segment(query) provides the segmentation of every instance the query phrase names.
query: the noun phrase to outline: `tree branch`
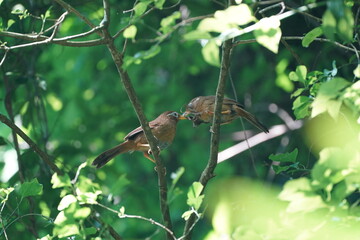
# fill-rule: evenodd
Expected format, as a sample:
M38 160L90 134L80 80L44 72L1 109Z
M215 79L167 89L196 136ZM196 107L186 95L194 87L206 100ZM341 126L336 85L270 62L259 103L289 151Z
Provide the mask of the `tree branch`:
M209 160L206 167L202 173L199 182L204 186L204 190L209 180L215 176L214 171L217 165L218 152L219 148L220 130L221 114L222 102L223 104L225 85L227 76L230 65L231 50L233 45L231 39L224 42L222 48L222 56L221 65L218 83L216 93L215 108L212 126L211 129L212 134L211 136L210 155ZM191 234L192 228L196 218L195 214L192 214L187 221L185 225L184 232L184 239L191 239Z
M157 140L152 133L147 120L137 96L127 71L123 67L123 55L119 52L114 43L114 38L110 34L107 28L103 28L103 35L107 43L107 46L110 52L117 69L120 76L121 81L132 104L139 120L147 140L150 146L151 151L156 162L156 167L158 176L159 194L160 202L160 206L165 226L171 230L172 226L168 205L167 200L167 185L165 177L165 173L166 171L163 163L159 155L159 151L158 144ZM108 14L107 5L107 0L104 0L104 15L107 19L106 18L107 25L110 21L110 17ZM172 240L172 236L167 232L167 238Z
M27 143L41 158L53 171L60 175L62 175L63 174L61 170L51 161L51 157L39 148L36 143L33 142L25 133L3 114L0 114L0 121L2 122L9 127Z

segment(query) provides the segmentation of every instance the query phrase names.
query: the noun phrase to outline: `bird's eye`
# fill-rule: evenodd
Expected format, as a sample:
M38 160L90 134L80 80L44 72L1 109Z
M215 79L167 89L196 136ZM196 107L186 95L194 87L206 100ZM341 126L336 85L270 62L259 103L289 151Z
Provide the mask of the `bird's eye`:
M173 112L167 115L171 116L170 115L176 118L180 117L179 116L179 114L177 112Z

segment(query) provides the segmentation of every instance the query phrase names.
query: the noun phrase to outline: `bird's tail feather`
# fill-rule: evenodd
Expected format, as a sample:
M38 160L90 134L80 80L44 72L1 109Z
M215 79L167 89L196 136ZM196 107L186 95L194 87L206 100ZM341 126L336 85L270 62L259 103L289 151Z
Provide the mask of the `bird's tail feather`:
M261 123L254 115L248 112L241 108L237 108L235 109L238 115L244 118L260 130L266 133L270 133L269 132L268 128Z
M96 168L100 168L103 166L112 159L118 155L129 151L133 148L132 147L133 143L127 141L110 149L100 154L92 163L93 166L96 166Z

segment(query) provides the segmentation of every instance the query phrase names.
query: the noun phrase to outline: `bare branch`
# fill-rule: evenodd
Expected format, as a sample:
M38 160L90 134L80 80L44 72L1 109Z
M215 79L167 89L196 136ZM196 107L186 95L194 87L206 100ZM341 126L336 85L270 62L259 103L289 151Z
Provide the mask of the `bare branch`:
M69 12L71 12L73 13L83 21L91 28L95 28L96 26L87 18L74 8L70 5L62 0L53 0L56 2ZM101 35L101 33L98 34Z
M0 121L2 122L9 127L27 143L41 158L53 171L60 175L62 175L62 171L51 161L51 157L39 148L36 143L35 143L18 127L4 115L2 114L0 114Z
M166 170L162 161L159 155L158 141L157 140L152 133L150 129L149 124L143 112L142 108L130 79L127 71L123 67L123 55L119 52L114 43L114 38L110 34L107 28L104 28L102 33L107 43L107 46L110 52L119 74L123 85L130 100L133 106L145 135L150 147L151 151L156 162L156 167L158 175L159 194L160 202L160 206L164 222L164 224L168 229L172 229L172 225L167 200L167 185L165 175ZM107 0L104 0L104 11L106 11ZM172 236L167 232L167 238L172 240ZM104 17L108 14L104 13ZM107 16L109 21L109 16Z
M219 146L220 133L221 111L223 101L224 97L224 93L226 80L230 65L230 60L232 45L232 40L228 40L223 43L222 50L222 56L220 72L219 77L218 84L216 92L215 109L211 130L212 134L211 136L210 155L209 160L206 167L202 173L199 182L205 187L210 179L214 177L214 171L217 165L218 152ZM191 228L196 219L196 215L192 214L187 221L185 225L184 232L184 239L191 239Z

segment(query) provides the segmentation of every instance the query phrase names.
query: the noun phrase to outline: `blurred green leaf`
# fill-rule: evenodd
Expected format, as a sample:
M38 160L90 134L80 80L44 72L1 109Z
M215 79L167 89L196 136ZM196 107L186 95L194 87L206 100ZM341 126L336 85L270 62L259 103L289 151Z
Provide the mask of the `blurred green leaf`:
M0 136L0 146L2 146L7 145L7 141L6 143L5 138Z
M322 25L322 29L325 35L328 39L333 40L335 39L336 27L336 20L334 16L333 15L330 10L326 10L325 14L324 14L322 19L323 23Z
M35 178L30 182L26 182L22 183L19 190L19 194L23 197L33 196L42 195L43 191L43 185L39 183L37 179Z
M56 173L54 173L51 180L52 186L52 188L59 188L71 186L71 182L69 176L66 174L65 174L61 176Z
M288 153L282 153L274 155L275 154L271 154L269 157L270 160L280 162L296 162L297 157L298 153L298 149L296 147L292 152Z
M160 23L161 27L160 30L165 34L172 31L172 28L175 24L177 19L181 18L181 13L179 11L175 11L173 14L167 17L162 19Z
M202 54L206 62L211 65L216 67L220 67L219 47L216 45L215 41L211 40L207 42L207 43L202 49Z
M134 9L135 14L134 17L138 17L142 15L146 10L148 6L151 2L152 1L142 1L138 2L135 6Z
M135 25L130 25L128 28L127 27L123 33L124 38L134 39L136 35L137 31L137 29Z
M357 65L357 66L353 71L354 76L358 78L360 78L360 64Z
M305 35L302 41L302 46L304 47L308 47L315 39L323 34L323 31L321 27L317 27L313 29Z
M186 40L194 40L207 39L211 39L212 37L209 33L205 31L196 30L189 32L182 36Z
M270 18L262 18L258 23L258 27L254 32L255 37L257 42L271 51L275 53L277 53L279 44L282 34L280 27L280 22L277 18L273 17L268 17Z
M165 0L154 0L155 7L159 9L163 9L163 6L165 2Z
M77 202L77 200L75 196L70 194L62 198L57 208L60 212L61 211L65 209L71 204L75 202Z
M351 84L345 80L341 78L334 78L329 81L321 85L317 95L312 105L312 112L311 117L315 117L321 113L328 112L332 118L337 119L340 109L342 101L336 99L340 96L340 92Z

